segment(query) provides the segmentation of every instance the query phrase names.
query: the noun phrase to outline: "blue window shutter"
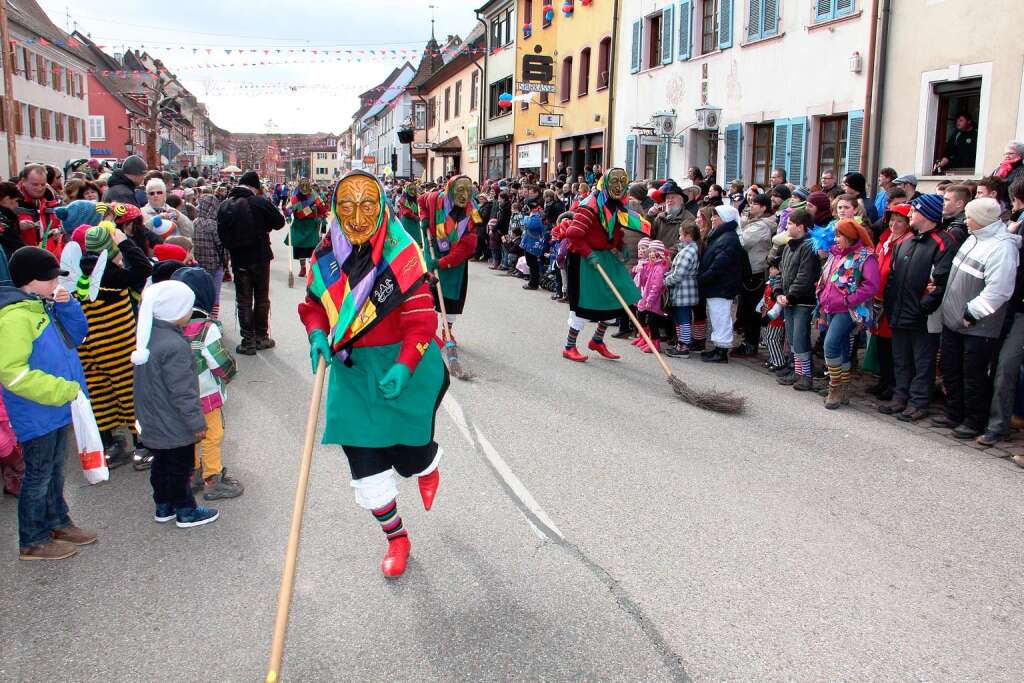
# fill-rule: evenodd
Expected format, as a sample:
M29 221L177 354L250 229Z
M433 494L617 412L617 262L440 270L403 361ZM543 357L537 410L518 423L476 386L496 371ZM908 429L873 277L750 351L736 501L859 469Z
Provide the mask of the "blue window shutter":
M847 147L846 154L846 172L860 172L860 167L864 128L864 114L863 110L849 112L848 117Z
M681 60L686 60L690 58L691 54L692 28L691 20L692 16L692 7L691 0L680 0L678 8L678 58Z
M724 185L734 180L742 179L741 170L741 154L742 134L741 124L731 124L726 127L725 140L725 167L726 177L723 184Z
M625 169L631 181L634 179L635 171L636 137L636 135L627 135L626 138L625 165Z
M778 31L778 23L779 19L778 12L779 0L762 0L763 4L762 19L762 36L764 37L777 35Z
M785 170L788 168L789 120L784 119L774 121L773 140L773 149L772 168L781 168Z
M804 178L806 145L807 117L789 119L789 164L787 170L787 181L799 186L804 184Z
M668 5L662 12L661 59L661 64L668 64L672 62L674 57L673 44L674 31L673 14L673 5Z
M835 15L835 8L836 0L815 0L816 5L815 14L815 18L816 22L821 22L833 19Z
M668 163L669 145L666 141L657 145L656 156L655 176L657 180L663 180L667 178L668 174Z
M731 48L733 41L733 26L734 22L733 9L733 0L720 0L719 11L719 42L718 47L722 49Z
M747 41L754 40L761 38L762 34L762 0L748 0L747 29Z
M642 20L637 20L633 22L632 41L631 65L630 72L635 73L640 72L641 62L642 40Z
M853 13L855 6L855 0L834 0L835 6L834 16L837 17L845 16Z

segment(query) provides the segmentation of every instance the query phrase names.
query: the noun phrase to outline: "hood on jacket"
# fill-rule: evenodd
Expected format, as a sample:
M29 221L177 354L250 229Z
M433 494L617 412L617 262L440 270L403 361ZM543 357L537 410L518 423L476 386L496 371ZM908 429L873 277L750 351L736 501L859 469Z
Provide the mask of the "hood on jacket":
M1016 247L1020 247L1022 240L1021 236L1009 232L1005 223L1001 219L994 222L979 230L968 233L973 236L979 241L991 239L1002 240L1007 240L1013 242Z
M211 313L214 303L214 286L212 278L209 273L200 267L187 267L176 270L170 278L185 283L192 291L195 296L195 301L193 307L207 315Z
M0 285L0 309L27 299L38 298L26 293L12 285Z
M114 170L112 173L107 183L108 188L117 185L122 185L127 187L134 191L136 187L135 183L126 175L120 170Z
M255 193L253 189L247 186L241 185L237 185L228 192L228 198L238 198L255 196Z

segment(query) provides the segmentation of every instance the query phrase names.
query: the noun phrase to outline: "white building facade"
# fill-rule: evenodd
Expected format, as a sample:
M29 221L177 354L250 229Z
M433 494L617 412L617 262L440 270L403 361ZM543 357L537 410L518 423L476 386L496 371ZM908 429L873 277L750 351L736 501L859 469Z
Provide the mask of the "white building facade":
M28 162L48 163L62 170L66 161L90 157L88 126L87 72L92 66L77 50L56 46L53 39L39 43L40 19L31 15L22 16L20 12L10 11L10 30L15 57L12 95L15 101L13 116L16 138L18 168L11 169L6 151L6 136L10 131L3 130L3 118L0 121L0 172L5 178L15 174ZM31 26L22 26L20 18L31 22ZM63 43L69 38L61 33ZM0 79L0 93L4 82ZM52 25L48 30L57 31Z
M363 169L378 176L395 175L402 177L410 177L411 173L420 173L414 168L410 148L399 141L398 130L412 119L412 101L407 89L417 71L407 62L395 74L381 85L380 94L358 121L358 155Z
M774 167L785 169L788 182L812 186L823 171L830 170L839 178L847 171L861 170L868 63L864 54L870 38L870 0L623 0L616 49L614 124L617 132L611 159L637 178L685 180L689 167L715 166L717 182L725 187L732 179L767 184Z
M516 54L515 43L518 32L516 6L516 0L491 0L477 10L477 16L487 24L486 44L488 51L483 60L484 73L480 96L484 108L480 136L479 172L482 180L509 177L512 167L512 143L514 128L515 107L502 108L498 106L498 97L503 93L512 93Z

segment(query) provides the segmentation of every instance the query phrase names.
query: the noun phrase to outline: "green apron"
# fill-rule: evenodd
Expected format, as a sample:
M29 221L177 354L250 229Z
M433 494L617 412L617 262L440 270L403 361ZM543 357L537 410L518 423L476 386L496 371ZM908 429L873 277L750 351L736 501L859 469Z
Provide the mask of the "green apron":
M319 219L314 216L306 218L294 218L292 221L289 235L289 239L286 243L296 248L315 248L320 242Z
M353 348L351 352L352 368L336 358L331 363L323 443L374 448L382 448L395 445L422 446L433 440L435 412L447 387L447 372L437 345L432 341L405 389L397 399L384 399L378 388L378 383L395 363L401 348L401 344Z
M423 243L423 234L421 226L421 222L417 217L403 216L400 217L400 221L408 234L415 242L417 246L422 247Z
M579 304L581 308L597 311L622 311L618 300L610 290L602 277L586 258L580 258L579 285L580 285ZM592 254L596 256L606 274L627 304L634 305L640 300L641 294L626 266L609 250L593 250Z
M454 268L441 268L436 265L436 261L431 256L429 247L424 256L428 270L436 271L441 287L444 300L460 301L462 296L464 278L466 277L468 268L466 263ZM431 240L434 254L438 254L438 248L435 240Z

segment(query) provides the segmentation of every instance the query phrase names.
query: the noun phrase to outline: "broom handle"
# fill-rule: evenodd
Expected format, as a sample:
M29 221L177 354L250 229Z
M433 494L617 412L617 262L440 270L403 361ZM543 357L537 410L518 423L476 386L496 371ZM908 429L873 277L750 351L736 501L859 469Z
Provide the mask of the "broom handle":
M652 341L647 332L639 322L628 305L605 272L602 266L598 263L593 263L594 267L601 276L615 297L619 302L623 310L632 322L646 343L648 347L654 354L666 375L672 377L673 373L657 348L653 345Z
M449 342L451 338L451 333L447 317L446 308L439 276L439 273L435 267L433 272L437 281L435 284L438 298L439 306L441 310L443 325L442 333L445 343ZM423 232L423 238L426 243L430 253L432 261L437 264L435 253L429 234L429 230Z
M294 502L290 529L277 605L269 667L266 677L266 683L276 683L279 679L279 674L284 651L285 639L297 565L297 558L308 482L320 407L327 366L325 359L321 355L313 385L313 391L307 418L305 438Z

